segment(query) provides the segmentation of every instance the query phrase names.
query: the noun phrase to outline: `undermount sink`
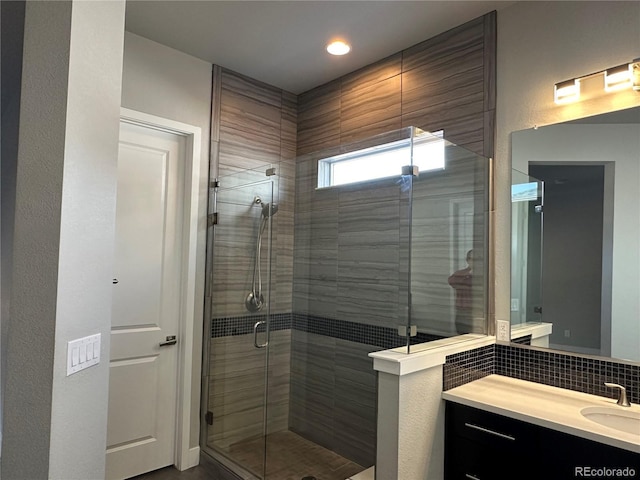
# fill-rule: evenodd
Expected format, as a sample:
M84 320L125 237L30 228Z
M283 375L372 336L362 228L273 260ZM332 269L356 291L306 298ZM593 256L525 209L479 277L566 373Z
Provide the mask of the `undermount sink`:
M626 410L625 407L587 407L582 409L580 413L589 420L607 427L628 433L640 435L640 412Z

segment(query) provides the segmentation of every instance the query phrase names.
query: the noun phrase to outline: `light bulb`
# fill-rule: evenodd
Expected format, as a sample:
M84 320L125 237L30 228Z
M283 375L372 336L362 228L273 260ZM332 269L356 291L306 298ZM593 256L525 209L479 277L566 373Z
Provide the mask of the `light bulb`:
M349 53L351 49L350 45L343 41L334 41L327 45L326 49L328 53L339 56Z

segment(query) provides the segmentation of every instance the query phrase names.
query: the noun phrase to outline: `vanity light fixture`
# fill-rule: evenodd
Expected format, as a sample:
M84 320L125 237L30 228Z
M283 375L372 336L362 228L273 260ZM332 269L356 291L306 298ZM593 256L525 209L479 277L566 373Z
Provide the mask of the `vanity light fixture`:
M580 79L572 79L555 84L555 89L554 96L556 104L562 104L574 102L580 99Z
M630 68L632 80L632 88L636 91L640 91L640 58L636 58L630 65L629 69Z
M349 44L344 41L340 40L336 40L328 44L326 47L327 52L333 55L339 56L344 55L350 52L351 48Z
M609 92L624 89L632 86L631 73L631 64L623 64L618 66L607 69L604 74L605 91Z
M632 62L608 68L605 70L587 74L582 76L555 84L554 89L554 99L556 104L563 104L578 101L580 98L580 82L585 79L602 75L604 79L604 91L611 92L631 88L636 91L640 91L640 58L636 58Z

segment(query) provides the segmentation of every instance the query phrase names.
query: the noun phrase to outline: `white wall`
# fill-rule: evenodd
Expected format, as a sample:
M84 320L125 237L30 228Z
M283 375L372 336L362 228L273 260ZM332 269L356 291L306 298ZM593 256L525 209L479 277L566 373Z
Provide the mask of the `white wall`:
M431 368L400 376L378 371L378 414L376 468L376 478L382 480L398 479L403 480L423 479L430 480L443 479L444 472L445 402L441 399L443 376L443 366L439 364Z
M527 171L529 162L552 162L560 164L578 163L582 164L614 162L613 248L612 307L612 357L639 360L638 343L640 336L640 301L638 289L640 282L640 194L640 125L573 125L558 125L521 132L513 136L513 167L521 171Z
M4 399L2 477L11 479L32 478L96 479L104 478L108 390L108 359L111 316L112 266L114 230L119 107L124 25L124 1L101 2L26 2L18 159L16 177L15 218L11 304L7 343L6 388ZM67 342L96 332L102 335L102 362L72 376L66 377Z
M191 402L191 428L190 447L199 447L199 422L202 351L202 330L204 295L204 273L205 265L207 189L209 158L209 144L212 65L191 56L136 35L125 32L123 77L122 82L122 106L131 109L192 125L201 128L202 135L200 185L199 202L201 209L198 215L198 230L196 286L196 309L194 317L192 391Z
M593 91L589 98L571 105L557 106L553 100L553 87L555 83L628 62L640 55L640 2L588 1L569 2L520 2L498 12L497 77L497 122L495 187L496 191L496 236L494 245L496 262L496 319L508 320L510 315L510 218L511 132L533 127L545 125L640 105L640 94L629 90L606 94Z

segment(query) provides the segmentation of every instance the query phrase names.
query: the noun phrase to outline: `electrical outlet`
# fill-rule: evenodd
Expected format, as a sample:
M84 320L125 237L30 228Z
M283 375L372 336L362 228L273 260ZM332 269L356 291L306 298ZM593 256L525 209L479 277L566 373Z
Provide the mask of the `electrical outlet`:
M520 307L519 306L519 299L517 298L512 298L511 301L511 310L512 312L516 312L519 311Z
M496 336L498 341L503 341L507 342L510 341L510 325L509 321L503 320L497 320L497 334Z
M566 338L570 338L571 336L571 331L569 329L565 329L567 330L564 330L564 337Z

